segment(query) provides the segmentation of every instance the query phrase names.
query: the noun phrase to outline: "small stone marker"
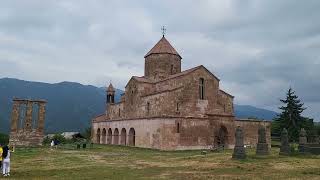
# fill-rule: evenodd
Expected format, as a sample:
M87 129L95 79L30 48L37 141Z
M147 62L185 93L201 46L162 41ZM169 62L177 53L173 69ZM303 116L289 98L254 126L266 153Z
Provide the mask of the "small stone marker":
M243 130L238 126L235 133L235 141L236 141L233 154L232 157L234 159L244 159L246 158L246 154L244 145L244 141Z
M306 147L307 141L306 132L304 128L302 128L299 135L299 143L298 150L299 148L299 153L306 153Z
M267 143L266 142L266 132L265 127L261 126L258 131L258 141L256 149L256 155L268 155L269 153L269 148Z
M288 138L288 133L286 129L285 130L285 127L281 133L281 142L280 153L278 154L283 155L289 155L290 153L290 148Z

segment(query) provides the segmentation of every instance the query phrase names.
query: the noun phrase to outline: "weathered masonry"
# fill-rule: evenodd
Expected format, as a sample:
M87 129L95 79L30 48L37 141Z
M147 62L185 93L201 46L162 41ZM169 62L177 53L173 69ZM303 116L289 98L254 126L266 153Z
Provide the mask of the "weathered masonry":
M13 101L13 106L11 118L11 127L9 144L15 146L38 146L42 145L44 134L45 111L46 101L44 100L39 100L19 99L15 98Z
M115 102L115 90L111 83L106 90L106 112L92 120L92 140L96 143L107 144L126 145L167 150L194 149L204 149L222 146L228 148L233 148L235 144L234 134L237 127L240 126L243 130L245 145L256 146L258 139L258 130L262 125L266 130L267 141L270 145L270 123L266 121L239 120L234 117L233 96L219 88L220 79L202 65L183 71L181 68L182 58L179 54L171 45L165 37L163 36L157 44L144 56L145 60L145 65L144 76L141 77L133 76L127 84L119 102Z

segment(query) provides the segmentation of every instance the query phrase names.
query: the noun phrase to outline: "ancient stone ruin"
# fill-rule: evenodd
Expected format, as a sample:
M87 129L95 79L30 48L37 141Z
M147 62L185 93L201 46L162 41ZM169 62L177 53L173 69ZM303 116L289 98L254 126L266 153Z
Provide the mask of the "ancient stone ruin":
M311 154L316 154L316 155L320 154L320 146L319 137L317 136L309 136L307 139L307 134L303 127L302 128L299 135L299 153L304 154L306 153Z
M280 153L278 154L283 155L289 155L290 153L290 147L288 137L288 133L286 129L285 130L285 127L281 133L281 142Z
M266 130L265 128L261 126L258 131L258 141L256 149L256 154L259 155L267 155L269 154L269 150L268 145L266 141Z
M305 153L306 151L306 147L305 147L307 143L307 136L306 132L304 128L302 128L299 135L299 146L298 148L300 153Z
M39 100L19 99L15 98L13 101L13 106L11 118L11 127L9 143L13 146L38 146L42 145L42 143L44 136L45 109L46 101L44 100Z
M232 158L237 159L244 159L246 158L246 154L244 144L244 139L243 130L238 126L235 133L235 139L236 141L233 154L232 157Z

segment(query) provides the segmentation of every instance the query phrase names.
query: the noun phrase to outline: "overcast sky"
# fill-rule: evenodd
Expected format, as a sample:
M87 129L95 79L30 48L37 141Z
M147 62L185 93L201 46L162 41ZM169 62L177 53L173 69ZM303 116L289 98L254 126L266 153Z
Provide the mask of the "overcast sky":
M104 86L111 81L118 89L123 89L132 75L143 75L144 65L144 56L161 37L161 25L166 26L167 32L166 37L181 55L184 70L202 64L220 78L220 87L235 96L235 103L255 106L275 110L280 105L279 99L284 97L287 89L291 86L302 100L307 108L305 115L320 120L320 50L320 0L314 0L210 0L206 1L176 0L146 1L94 0L30 0L26 1L10 0L2 0L0 7L0 77L10 77L19 79L54 83L64 81L71 81L98 86Z

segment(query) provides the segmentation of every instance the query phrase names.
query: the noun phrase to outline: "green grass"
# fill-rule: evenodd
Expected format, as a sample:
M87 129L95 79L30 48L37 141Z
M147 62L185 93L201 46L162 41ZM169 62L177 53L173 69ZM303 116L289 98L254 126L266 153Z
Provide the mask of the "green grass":
M17 179L128 179L132 180L137 179L179 179L183 180L190 179L306 179L320 179L320 156L304 156L300 155L287 157L278 155L279 149L273 148L269 156L263 157L255 156L254 148L247 150L248 154L248 158L244 160L231 160L232 150L217 153L209 152L205 155L201 155L201 151L179 151L165 152L156 150L104 145L94 145L93 149L79 150L74 150L61 148L52 150L48 148L28 148L18 149L12 154L11 165L12 170L10 178Z

